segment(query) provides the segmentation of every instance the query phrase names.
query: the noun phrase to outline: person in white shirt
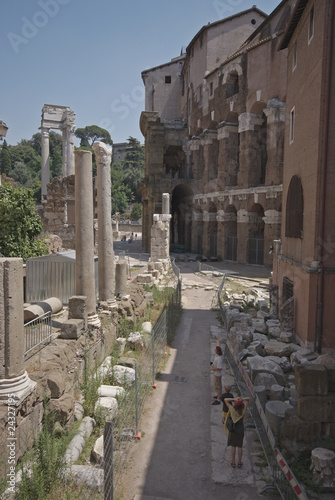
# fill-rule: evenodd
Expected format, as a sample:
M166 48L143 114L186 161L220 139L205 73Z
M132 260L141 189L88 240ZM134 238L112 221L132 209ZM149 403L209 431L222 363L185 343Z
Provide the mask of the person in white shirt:
M220 346L220 341L218 337L215 337L217 344L215 348L215 357L213 363L211 363L211 369L213 373L214 390L216 391L215 401L211 405L221 405L222 387L222 379L223 359L223 355L222 350Z

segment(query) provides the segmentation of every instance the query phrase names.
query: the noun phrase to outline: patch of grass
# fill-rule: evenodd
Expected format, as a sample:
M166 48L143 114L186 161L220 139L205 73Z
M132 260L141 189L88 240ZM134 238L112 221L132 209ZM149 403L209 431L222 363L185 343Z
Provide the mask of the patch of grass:
M317 493L320 493L322 489L322 482L317 483L310 469L311 465L311 461L310 457L306 457L301 454L294 458L290 466L294 474L298 481L304 485L307 490Z
M58 436L54 426L55 422L55 415L49 411L45 402L44 419L42 429L38 437L34 446L26 456L26 460L21 463L22 478L17 488L17 493L15 497L20 500L42 500L47 499L55 484L64 480L65 468L65 462L64 455L66 450L67 442L63 436Z

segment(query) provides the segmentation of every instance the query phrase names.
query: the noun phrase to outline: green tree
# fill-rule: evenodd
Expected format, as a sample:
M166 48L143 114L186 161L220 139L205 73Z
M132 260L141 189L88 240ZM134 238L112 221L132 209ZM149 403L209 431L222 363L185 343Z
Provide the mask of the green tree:
M142 216L142 205L139 203L134 203L132 208L130 216L131 220L136 221L140 220Z
M124 163L125 177L125 182L129 187L133 194L133 196L136 202L140 202L141 198L137 192L137 187L142 183L144 176L144 150L140 143L137 139L130 136L128 139L129 148L128 146L126 156Z
M110 145L114 144L108 131L102 128L95 125L91 125L84 128L77 128L75 132L75 136L80 139L80 146L92 148L94 143L97 141L100 141Z
M112 199L112 213L124 213L129 205L132 199L132 193L130 188L125 182L125 176L122 163L121 162L117 162L112 165L111 169Z
M31 173L23 161L16 161L14 165L14 168L8 174L11 178L22 186L24 186L28 188L32 188L33 186L33 181Z
M33 195L33 191L24 187L13 187L8 182L0 186L0 252L6 257L20 257L25 260L30 257L40 256L49 253L43 239L38 237L42 230L42 223L40 218L35 211L35 201Z
M3 146L2 146L0 154L0 174L8 174L11 169L12 164L9 149L6 140L4 140Z

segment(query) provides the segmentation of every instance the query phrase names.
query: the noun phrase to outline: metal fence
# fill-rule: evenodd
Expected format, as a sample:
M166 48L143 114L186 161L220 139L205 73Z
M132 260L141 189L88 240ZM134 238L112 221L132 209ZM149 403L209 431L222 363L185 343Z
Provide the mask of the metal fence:
M261 404L258 397L254 392L254 387L240 360L235 353L233 348L227 339L225 350L225 357L229 364L241 393L250 396L250 402L249 409L259 437L266 459L271 471L274 484L281 496L285 500L309 500L303 489L300 485L279 451L276 447L276 441ZM227 334L229 330L229 317L227 313L227 309L222 303L221 297L225 279L225 276L218 290L218 300L222 317Z
M176 318L178 318L177 309L180 309L181 289L179 281L178 286L169 303L165 308L153 329L151 333L151 343L141 353L137 360L135 372L135 383L127 392L126 396L121 402L119 406L118 416L110 427L110 432L106 434L106 444L107 450L111 448L110 440L113 439L113 457L109 464L112 472L108 469L106 474L106 468L109 465L105 463L105 500L114 500L114 496L117 492L122 473L127 462L128 454L135 439L139 437L139 426L146 400L151 390L155 385L156 376L165 354L168 334L175 329Z
M29 322L24 325L25 345L25 350L24 355L26 356L33 350L42 344L50 342L52 337L52 315L50 311Z
M136 351L135 380L134 384L125 387L126 391L124 396L118 399L118 409L117 416L110 422L106 422L104 428L104 463L98 465L104 470L104 484L102 488L90 489L86 487L82 494L83 500L115 500L120 497L121 479L129 458L129 454L136 440L141 438L140 424L145 404L150 392L155 385L156 375L159 370L166 352L166 348L169 334L174 331L180 316L181 306L181 280L178 280L178 284L170 300L152 330L150 340L142 351Z

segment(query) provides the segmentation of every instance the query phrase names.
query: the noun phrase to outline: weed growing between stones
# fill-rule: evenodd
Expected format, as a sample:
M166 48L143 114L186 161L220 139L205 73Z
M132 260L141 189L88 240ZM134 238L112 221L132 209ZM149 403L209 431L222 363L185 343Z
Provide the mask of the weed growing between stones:
M55 427L55 415L48 410L46 400L44 403L44 417L42 429L33 447L22 462L19 469L21 472L21 480L18 485L15 498L25 500L42 500L46 499L56 484L64 481L66 466L64 456L70 437L63 434L59 436Z
M322 482L317 483L310 469L311 465L311 461L310 457L306 457L300 454L292 460L290 466L297 480L305 487L307 491L318 493L321 493L322 489Z

